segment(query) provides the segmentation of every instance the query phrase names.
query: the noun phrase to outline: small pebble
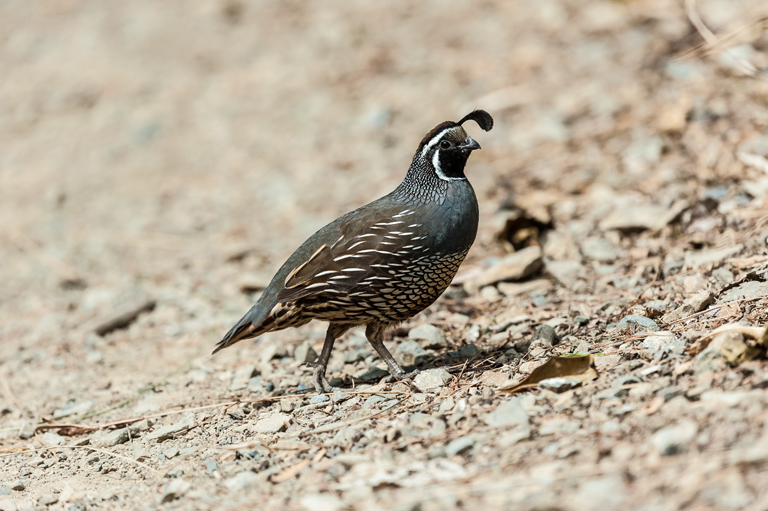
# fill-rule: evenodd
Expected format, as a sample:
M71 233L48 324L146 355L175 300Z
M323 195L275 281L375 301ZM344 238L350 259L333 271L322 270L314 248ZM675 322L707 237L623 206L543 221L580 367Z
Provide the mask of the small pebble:
M472 437L462 437L452 441L446 446L445 450L446 456L453 456L464 452L469 449L474 445L475 441Z
M619 330L629 329L632 334L640 331L655 332L660 329L656 322L651 319L644 316L634 315L628 315L620 320L617 326Z

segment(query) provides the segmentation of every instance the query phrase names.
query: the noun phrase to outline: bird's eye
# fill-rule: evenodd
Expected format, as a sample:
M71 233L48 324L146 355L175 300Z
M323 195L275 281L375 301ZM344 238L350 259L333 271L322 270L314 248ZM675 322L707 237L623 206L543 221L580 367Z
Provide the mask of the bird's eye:
M444 141L441 141L440 146L443 149L448 149L452 147L453 145L450 141L446 140L442 140Z

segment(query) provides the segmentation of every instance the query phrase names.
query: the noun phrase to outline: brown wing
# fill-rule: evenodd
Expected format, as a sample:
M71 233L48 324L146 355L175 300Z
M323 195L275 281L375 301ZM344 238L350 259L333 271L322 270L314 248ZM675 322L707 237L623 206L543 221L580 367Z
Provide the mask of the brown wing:
M339 237L332 245L324 244L305 261L294 268L286 277L283 290L279 291L276 296L279 302L288 302L319 293L348 293L378 278L386 278L392 267L405 266L413 259L424 255L425 247L422 225L412 209L399 207L391 211L391 215L382 215L380 211L375 214L350 215L339 224Z

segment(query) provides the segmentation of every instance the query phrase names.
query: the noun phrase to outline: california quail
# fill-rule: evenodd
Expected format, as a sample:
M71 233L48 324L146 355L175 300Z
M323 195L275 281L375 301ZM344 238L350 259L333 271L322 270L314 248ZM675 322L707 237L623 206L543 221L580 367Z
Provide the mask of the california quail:
M479 213L475 193L463 172L470 152L481 146L467 135L461 124L471 119L487 132L493 127L493 118L484 110L475 110L457 122L447 121L438 125L422 139L403 182L391 193L341 217L322 228L301 245L282 266L258 301L216 346L214 353L244 339L256 337L264 333L303 325L314 319L329 321L325 342L313 373L313 382L318 392L334 390L325 377L326 368L335 339L353 326L366 325L366 338L387 365L394 380L408 377L383 344L383 334L386 328L408 319L432 304L450 284L476 237Z

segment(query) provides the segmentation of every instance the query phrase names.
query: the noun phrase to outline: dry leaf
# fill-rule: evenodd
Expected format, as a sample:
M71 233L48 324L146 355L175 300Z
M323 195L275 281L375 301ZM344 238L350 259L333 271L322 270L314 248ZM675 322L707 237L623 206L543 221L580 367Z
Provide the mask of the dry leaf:
M270 478L270 481L274 483L281 483L293 478L297 475L310 463L311 459L305 459L297 464L277 474Z
M500 393L513 393L526 388L530 388L536 386L540 381L552 378L563 377L577 379L584 383L597 379L600 373L596 369L592 355L582 355L580 356L559 356L550 358L547 362L533 370L530 375L519 383L512 386L500 389Z
M664 396L656 396L639 410L646 415L651 415L657 412L664 404L666 400Z
M270 446L272 450L287 450L308 451L311 447L308 443L299 441L289 440L280 440Z
M732 332L743 335L748 338L755 340L757 344L768 347L768 328L760 327L750 327L735 323L731 323L722 326L712 331L698 339L695 344L691 347L691 352L696 355L707 348L714 337L724 332Z

